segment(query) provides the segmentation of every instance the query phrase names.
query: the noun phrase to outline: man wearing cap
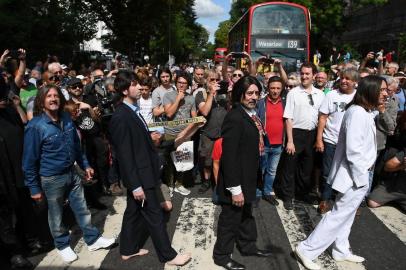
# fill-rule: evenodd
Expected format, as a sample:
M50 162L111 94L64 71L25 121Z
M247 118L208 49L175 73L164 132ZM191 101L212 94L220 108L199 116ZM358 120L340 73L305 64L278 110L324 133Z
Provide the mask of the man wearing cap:
M97 103L94 95L83 95L83 86L80 79L76 78L71 78L66 85L71 99L80 104L81 113L77 121L77 125L82 134L84 143L86 147L86 151L89 158L98 175L101 182L100 184L104 184L104 189L113 195L122 195L122 191L118 183L118 178L114 181L110 180L108 176L109 165L108 158L108 143L102 131L98 114ZM105 208L94 197L92 201L94 207Z

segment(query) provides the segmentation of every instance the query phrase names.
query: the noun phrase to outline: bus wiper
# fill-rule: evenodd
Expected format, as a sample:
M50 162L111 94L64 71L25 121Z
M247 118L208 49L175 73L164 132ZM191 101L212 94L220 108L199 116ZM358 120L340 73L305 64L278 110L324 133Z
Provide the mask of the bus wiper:
M296 59L296 57L290 56L284 53L278 51L274 51L274 53L279 55L282 56L289 58Z

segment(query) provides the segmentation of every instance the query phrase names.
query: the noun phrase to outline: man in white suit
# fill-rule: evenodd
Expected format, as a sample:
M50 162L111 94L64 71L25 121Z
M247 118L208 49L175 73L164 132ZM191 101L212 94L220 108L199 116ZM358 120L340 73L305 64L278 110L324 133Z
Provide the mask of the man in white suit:
M331 185L333 189L339 192L332 210L324 215L320 222L306 240L299 243L295 250L296 255L306 268L316 270L321 268L313 261L333 243L332 257L337 261L363 262L364 258L351 253L350 246L348 239L357 209L368 191L369 181L369 171L372 167L376 158L376 128L371 110L384 103L387 95L387 83L383 78L376 76L368 76L359 82L358 89L343 118L333 162L327 182Z

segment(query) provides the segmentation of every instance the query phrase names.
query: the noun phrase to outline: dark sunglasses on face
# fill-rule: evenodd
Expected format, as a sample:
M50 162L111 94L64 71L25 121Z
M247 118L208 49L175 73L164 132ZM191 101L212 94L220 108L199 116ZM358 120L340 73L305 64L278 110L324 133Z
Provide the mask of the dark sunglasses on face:
M219 82L220 80L221 79L214 78L210 78L209 81L211 82L215 82L213 81Z
M50 78L49 76L49 81L59 82L60 80L58 76L51 76Z
M81 89L84 87L82 85L76 84L78 85L73 85L68 88L73 89L77 89L77 88Z
M244 75L237 73L236 73L231 76L235 77L239 76L237 77L241 77Z
M290 89L294 88L294 85L286 85L287 90L288 89Z
M314 106L314 101L311 94L308 94L309 104L312 106Z

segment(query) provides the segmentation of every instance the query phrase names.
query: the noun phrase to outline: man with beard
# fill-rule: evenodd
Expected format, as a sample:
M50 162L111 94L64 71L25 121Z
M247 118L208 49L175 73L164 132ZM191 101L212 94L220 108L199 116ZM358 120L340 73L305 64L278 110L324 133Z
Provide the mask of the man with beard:
M315 78L315 82L314 86L322 91L326 94L330 91L332 90L326 87L328 82L328 77L326 73L324 72L318 72Z
M342 120L348 103L352 100L356 92L355 88L359 77L357 69L349 68L340 72L340 88L337 90L333 90L327 94L320 108L320 113L318 123L317 134L315 146L316 151L323 154L322 160L321 191L321 201L317 210L322 214L326 213L330 208L329 201L332 196L332 190L330 185L326 182L329 174L335 151Z
M278 187L286 210L293 210L293 200L295 195L300 195L303 200L310 202L311 200L308 195L311 189L311 174L313 166L313 145L315 141L318 116L320 106L324 98L324 93L314 87L313 84L314 77L317 71L316 67L311 63L303 63L300 69L301 85L294 88L288 93L284 113L287 137L287 141L283 161L283 166L281 166L281 179Z
M260 93L261 85L255 77L245 75L234 85L232 93L233 108L225 117L222 128L222 153L217 191L222 209L218 222L217 238L213 252L213 259L216 264L226 269L239 270L245 269L245 266L231 259L235 243L243 256L250 256L267 257L272 254L268 251L258 249L256 245L257 233L255 220L252 214L252 204L256 197L256 190L260 173L260 156L264 151L264 131L255 110Z

